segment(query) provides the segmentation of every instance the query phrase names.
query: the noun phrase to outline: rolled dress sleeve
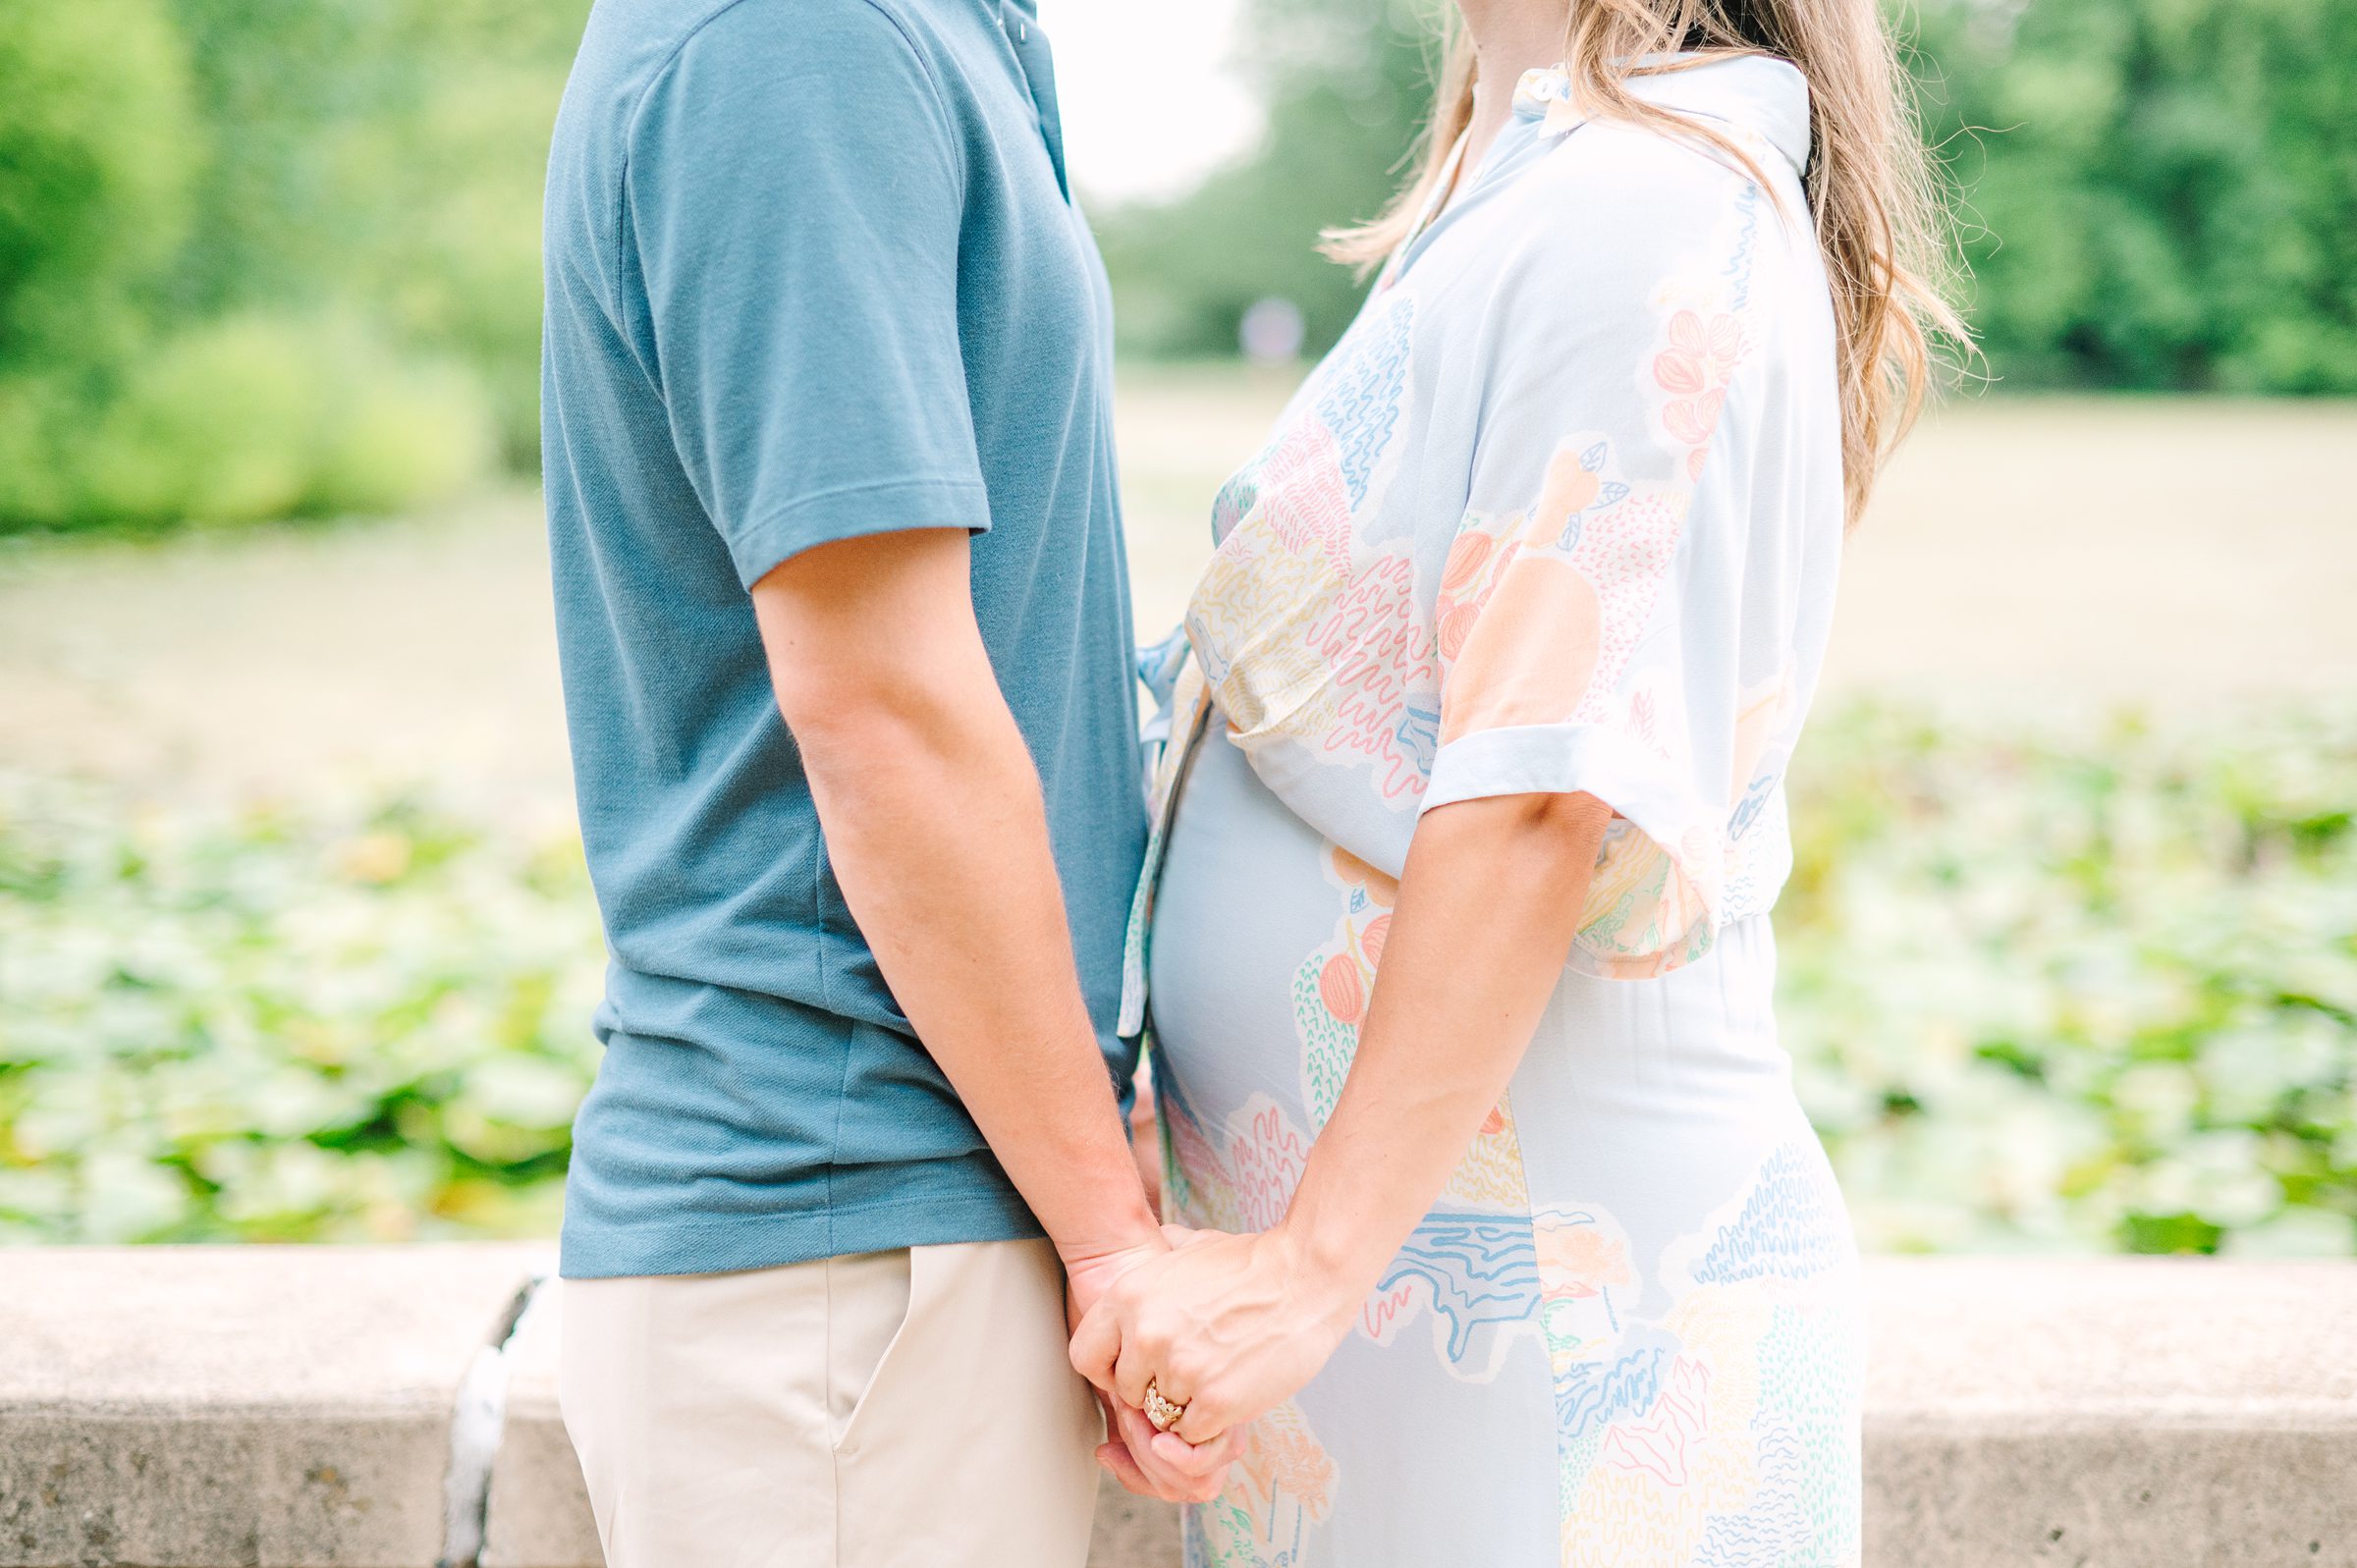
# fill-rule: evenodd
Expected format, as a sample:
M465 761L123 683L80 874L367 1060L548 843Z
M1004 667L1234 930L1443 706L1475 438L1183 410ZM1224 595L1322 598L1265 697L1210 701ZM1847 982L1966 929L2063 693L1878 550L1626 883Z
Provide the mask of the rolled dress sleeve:
M1757 486L1758 402L1781 349L1769 232L1781 219L1761 189L1691 151L1653 137L1651 146L1606 160L1569 219L1612 238L1567 245L1541 234L1504 271L1495 318L1517 323L1512 339L1497 345L1463 519L1447 557L1434 621L1441 666L1441 740L1423 809L1485 796L1534 792L1591 792L1615 810L1571 955L1575 967L1616 977L1660 974L1707 951L1725 908L1728 837L1771 740L1794 719L1789 655L1793 611L1777 534L1795 528L1775 489ZM1593 126L1582 136L1631 136L1637 134Z
M641 269L652 362L684 468L748 587L783 561L823 542L912 527L988 528L990 518L966 399L959 327L958 269L964 171L945 101L908 38L869 0L807 0L791 29L760 22L750 4L723 12L697 31L649 86L630 130L624 194L625 263Z

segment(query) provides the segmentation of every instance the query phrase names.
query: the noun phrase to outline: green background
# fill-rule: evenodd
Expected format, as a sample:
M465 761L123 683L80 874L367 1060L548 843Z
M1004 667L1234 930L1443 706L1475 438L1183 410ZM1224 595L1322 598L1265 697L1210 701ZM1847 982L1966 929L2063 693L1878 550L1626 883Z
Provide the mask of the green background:
M545 604L527 478L536 456L539 178L584 0L65 0L0 5L0 535L2 607L79 594L101 632L33 679L101 693L100 730L192 694L154 673L235 671L215 608L316 634L301 601L411 557L482 572ZM1991 625L1990 638L2048 636L2056 666L2034 700L1957 717L1913 693L1829 702L1795 770L1796 876L1779 910L1784 1028L1799 1085L1872 1247L2357 1253L2357 710L2245 648L2260 691L2200 704L2149 686L2150 720L2073 703L2071 608L2188 598L2126 565L2059 569L2029 551L2008 571L2054 585L2042 626ZM0 1241L397 1238L548 1231L556 1212L573 1108L592 1070L601 943L577 841L391 786L326 790L305 764L267 801L57 763L1 607L0 891ZM1907 12L1927 129L1958 194L1966 297L1995 400L2022 391L2357 395L2357 7L2348 0L1929 0ZM1146 362L1233 357L1241 311L1271 294L1302 306L1313 351L1343 330L1359 286L1310 249L1319 228L1370 215L1388 195L1428 94L1425 15L1373 0L1246 0L1245 56L1270 112L1265 141L1174 201L1097 214L1119 299L1126 396L1150 394L1124 432L1133 541L1145 581L1183 583L1216 472L1257 439L1268 375ZM2055 463L2143 461L2216 533L2270 511L2316 519L2295 549L2345 562L2347 530L2314 477L2206 401L2129 440L2109 411L2147 403L2019 405L2065 429ZM2004 421L1958 422L1940 470L1956 506L1941 547L1977 550L1976 506L2137 544L2150 514L2104 516L2102 484L2059 506L2036 463L2003 466ZM425 597L375 657L415 661L424 694L386 721L520 729L554 718L553 696L451 691ZM33 535L138 534L397 513L381 529L273 530L131 544ZM270 684L232 690L214 718L237 747L288 723ZM107 686L125 628L154 620L180 638L137 678L164 693ZM2201 640L2199 595L2104 623Z
M0 529L136 526L404 509L459 491L496 464L528 471L536 454L537 194L547 129L584 8L580 0L78 0L0 10ZM2357 393L2357 7L2335 0L1932 0L1907 14L1928 132L1959 193L1968 306L1998 387L2327 394ZM1428 95L1429 12L1372 0L1249 0L1243 55L1270 110L1264 143L1175 202L1106 213L1102 225L1127 351L1167 357L1232 354L1243 307L1277 294L1303 307L1313 351L1337 336L1357 299L1354 279L1311 253L1319 228L1372 214L1389 190Z

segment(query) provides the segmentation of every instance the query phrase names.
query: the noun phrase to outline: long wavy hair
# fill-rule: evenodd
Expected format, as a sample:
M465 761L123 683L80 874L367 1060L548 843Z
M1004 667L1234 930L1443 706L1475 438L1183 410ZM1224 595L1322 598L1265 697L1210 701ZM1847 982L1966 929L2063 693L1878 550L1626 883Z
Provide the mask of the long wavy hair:
M1747 164L1742 152L1701 125L1633 97L1625 84L1632 72L1664 69L1633 64L1672 51L1713 56L1768 54L1792 62L1809 84L1814 147L1803 186L1829 276L1835 314L1846 506L1851 526L1859 519L1882 464L1918 415L1934 373L1937 344L1970 353L1970 333L1949 299L1957 269L1946 189L1922 140L1908 78L1875 0L1571 0L1562 62L1584 112L1713 143ZM1446 171L1451 151L1472 118L1475 63L1470 40L1450 5L1436 97L1411 177L1377 219L1326 234L1327 254L1363 267L1380 263L1404 239Z

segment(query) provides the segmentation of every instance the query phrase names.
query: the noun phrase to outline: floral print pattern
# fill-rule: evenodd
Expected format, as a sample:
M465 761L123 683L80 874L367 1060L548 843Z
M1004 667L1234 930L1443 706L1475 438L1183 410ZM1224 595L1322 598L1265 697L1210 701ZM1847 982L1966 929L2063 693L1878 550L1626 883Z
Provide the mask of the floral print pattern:
M1832 397L1823 273L1790 178L1774 190L1692 147L1569 117L1560 72L1524 81L1520 117L1462 192L1390 266L1359 319L1288 406L1267 446L1227 484L1213 510L1217 549L1190 601L1183 627L1200 675L1190 699L1216 711L1266 782L1310 824L1365 862L1397 875L1419 812L1470 797L1534 789L1592 792L1617 811L1581 923L1574 961L1593 973L1639 978L1695 961L1724 925L1772 906L1788 860L1782 779L1828 633L1842 513L1836 452L1825 460ZM1806 150L1806 91L1782 63L1749 58L1636 80L1641 93L1723 129L1747 156L1791 175ZM1616 213L1617 180L1643 178L1649 210ZM1638 177L1584 166L1607 158L1648 161Z

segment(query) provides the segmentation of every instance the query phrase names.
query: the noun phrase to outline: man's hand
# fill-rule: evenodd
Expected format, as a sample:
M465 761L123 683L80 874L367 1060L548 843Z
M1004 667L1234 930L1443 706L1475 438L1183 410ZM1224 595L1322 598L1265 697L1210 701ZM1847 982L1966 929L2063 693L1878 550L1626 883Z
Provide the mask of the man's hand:
M838 880L897 1000L1059 1250L1076 1324L1123 1273L1169 1251L1128 1145L1079 988L1035 769L1006 704L972 616L967 536L958 530L916 530L843 541L796 556L754 586L753 599L781 710L800 750ZM1131 1489L1177 1501L1216 1496L1241 1439L1197 1449L1152 1432L1134 1410L1111 1409L1101 1460Z

